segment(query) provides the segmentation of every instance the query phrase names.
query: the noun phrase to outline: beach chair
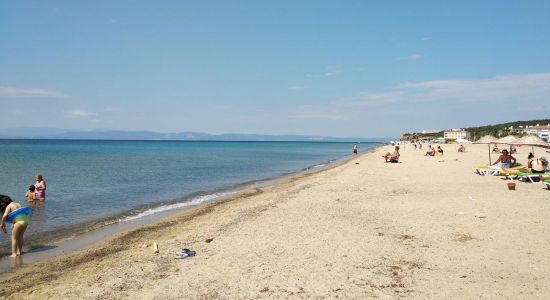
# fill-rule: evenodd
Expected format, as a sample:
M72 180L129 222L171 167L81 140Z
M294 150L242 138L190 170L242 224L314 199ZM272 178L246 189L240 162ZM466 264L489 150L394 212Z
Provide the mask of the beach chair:
M499 175L502 170L502 169L494 167L492 167L484 165L475 165L474 168L474 172L482 176L494 176Z
M548 173L529 173L519 172L515 175L518 180L528 182L528 181L532 183L539 182L540 176L543 175L548 175Z
M500 175L512 180L513 179L517 178L517 174L520 173L520 170L526 168L523 166L514 166L516 167L507 168L502 170L499 174Z
M474 165L473 169L476 174L482 175L480 171L480 170L485 169L488 167L485 165Z

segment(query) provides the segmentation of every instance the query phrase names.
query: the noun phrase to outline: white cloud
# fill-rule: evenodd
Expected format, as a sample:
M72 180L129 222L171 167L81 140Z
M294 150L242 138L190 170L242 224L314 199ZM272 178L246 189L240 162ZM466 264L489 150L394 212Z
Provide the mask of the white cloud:
M375 114L391 112L395 115L397 108L405 105L434 113L442 106L434 106L432 103L463 104L474 111L482 103L489 103L494 109L493 114L508 112L512 109L516 111L528 111L524 107L537 107L536 112L540 113L549 112L550 108L549 102L550 98L550 73L539 73L535 74L516 74L499 76L482 79L460 80L437 80L414 82L406 82L389 89L380 91L365 91L352 96L339 99L330 103L299 108L291 117L297 117L333 120L352 118L366 113Z
M297 85L293 85L295 86L290 86L289 85L288 90L302 90L307 89L307 86Z
M292 113L285 116L286 118L293 119L317 119L332 120L337 121L344 120L347 118L346 117L340 114L333 112L326 112L328 113L321 112L317 112L310 111L306 112Z
M419 82L411 82L400 84L397 89L406 92L408 97L413 101L456 101L461 102L484 101L515 101L517 105L531 103L538 103L550 100L550 73L537 73L535 74L517 74L498 76L490 78L473 80L439 80Z
M4 87L0 87L0 97L5 96L19 97L38 98L64 98L68 96L60 92L45 89L31 88L24 88Z
M414 54L407 56L403 57L399 57L398 60L417 60L422 58L424 56L421 54Z
M81 109L75 109L66 112L66 116L70 118L88 118L92 117L97 116L97 113Z
M379 92L362 92L355 96L350 97L339 100L341 101L334 102L334 105L340 107L376 107L389 104L395 103L402 99L406 99L406 95L401 91L397 91L389 90L391 91Z
M326 70L323 75L326 77L336 76L341 74L345 71L339 68L331 68Z
M120 108L116 107L108 107L104 108L104 111L109 112L113 112L120 111Z
M330 67L328 68L326 68L322 73L314 74L307 74L306 76L309 78L316 78L329 77L341 75L343 72L344 74L344 70L340 68L336 68Z

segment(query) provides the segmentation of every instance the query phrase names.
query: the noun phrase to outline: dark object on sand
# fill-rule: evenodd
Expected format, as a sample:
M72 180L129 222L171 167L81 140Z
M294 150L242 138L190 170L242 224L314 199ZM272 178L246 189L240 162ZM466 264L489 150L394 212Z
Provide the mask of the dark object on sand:
M188 249L181 249L180 251L176 252L175 257L177 259L183 259L188 257L192 257L196 255L196 251L195 251Z
M205 242L208 243L212 242L214 238L212 237L210 237L206 239Z
M517 183L507 183L508 189L511 190L515 190L516 184Z

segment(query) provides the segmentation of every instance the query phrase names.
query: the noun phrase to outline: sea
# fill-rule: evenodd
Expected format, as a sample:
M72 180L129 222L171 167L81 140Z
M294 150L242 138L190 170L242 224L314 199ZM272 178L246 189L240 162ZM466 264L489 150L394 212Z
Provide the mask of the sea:
M46 245L51 242L69 239L88 231L115 224L146 218L152 221L171 212L230 196L240 189L259 184L283 176L329 165L350 155L352 143L332 142L256 142L196 141L126 141L82 140L0 140L0 194L8 195L15 201L33 208L30 224L25 235L26 246L33 250L33 245ZM47 185L46 200L28 204L24 195L36 174L42 174ZM9 254L9 235L0 234L0 255ZM359 152L374 147L378 143L359 143Z

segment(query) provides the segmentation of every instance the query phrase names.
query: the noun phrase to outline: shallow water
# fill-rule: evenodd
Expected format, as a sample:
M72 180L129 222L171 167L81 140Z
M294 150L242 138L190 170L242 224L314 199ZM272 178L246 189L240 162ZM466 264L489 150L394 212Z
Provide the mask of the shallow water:
M352 143L273 142L194 142L172 141L84 141L62 140L0 140L0 194L8 195L17 202L25 204L24 194L30 184L34 183L34 174L42 173L47 184L47 197L45 201L30 204L34 211L31 217L31 224L26 235L31 244L33 240L43 242L51 238L63 238L63 228L67 235L101 224L137 219L211 200L226 195L228 189L242 183L279 176L299 171L309 167L322 165L350 154ZM362 143L359 151L364 151L376 144ZM2 248L6 249L8 236L2 236L0 240Z

